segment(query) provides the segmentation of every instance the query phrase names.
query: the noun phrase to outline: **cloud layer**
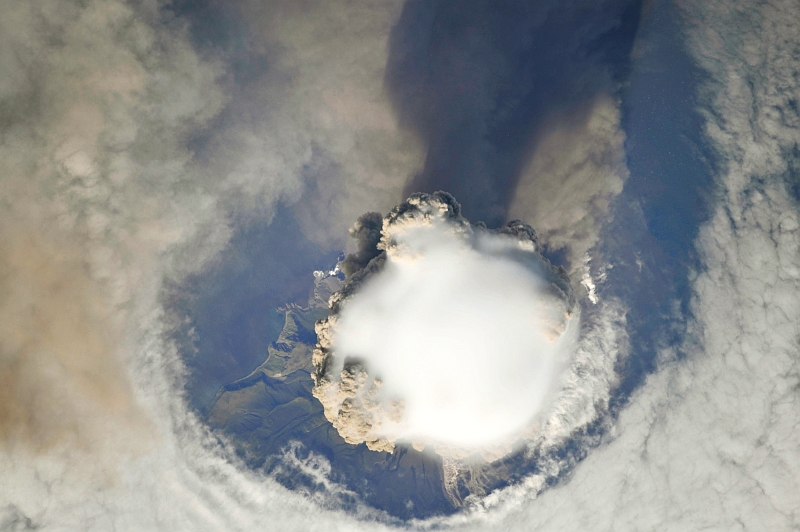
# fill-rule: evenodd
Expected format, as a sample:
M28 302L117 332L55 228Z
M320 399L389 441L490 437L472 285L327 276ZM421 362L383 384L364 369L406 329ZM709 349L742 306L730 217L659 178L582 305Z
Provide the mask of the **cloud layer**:
M315 88L342 84L360 57L316 37L318 28L290 9L279 20L289 22L259 49L280 58L267 89L240 102L275 102L266 112L283 118L258 121L257 105L243 103L224 119L217 118L229 97L219 59L202 59L193 48L185 27L155 2L0 2L0 180L0 529L66 530L389 530L385 516L357 507L351 516L335 509L324 495L302 496L240 466L236 457L187 410L181 391L184 375L180 358L163 333L167 329L158 296L163 280L203 267L228 240L230 211L268 213L275 201L311 191L312 204L339 221L318 234L340 233L359 211L394 205L421 156L411 137L398 136L380 86L385 39L399 7L351 12L331 25L333 34L348 35L346 18L371 20L354 49L378 43L378 53L364 61L372 67L353 76L357 102ZM465 530L585 530L790 529L800 527L797 397L798 248L797 186L798 6L789 0L732 5L726 2L681 2L690 51L708 74L702 100L708 135L717 157L717 205L696 242L705 269L692 274L694 319L687 340L660 353L659 371L646 380L621 413L616 425L577 466L557 453L542 454L541 471L487 497L462 516L415 525L442 524ZM561 441L605 414L619 356L625 356L625 306L598 291L599 303L583 308L581 338L562 392L574 399L556 405L542 432L553 436L531 452ZM215 155L210 172L195 164L190 148L215 119L232 141L209 140L207 150ZM337 491L320 456L298 465L317 475L327 490ZM380 154L397 149L404 154L384 172ZM344 167L338 189L323 176ZM602 199L617 189L614 178L610 187L585 196ZM306 213L309 234L319 229L314 211ZM316 4L318 20L336 11ZM598 116L616 120L614 103ZM375 151L361 142L378 132ZM609 133L612 154L620 141L618 133ZM354 114L371 126L349 125ZM318 62L303 72L308 57Z

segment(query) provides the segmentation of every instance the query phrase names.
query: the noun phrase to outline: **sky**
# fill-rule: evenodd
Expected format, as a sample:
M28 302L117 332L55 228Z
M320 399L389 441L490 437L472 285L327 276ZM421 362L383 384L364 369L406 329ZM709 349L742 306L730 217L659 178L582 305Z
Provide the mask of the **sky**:
M798 322L800 294L800 147L800 4L793 0L552 1L290 0L252 1L0 0L0 428L0 530L387 530L392 528L478 530L789 530L800 527ZM402 523L360 503L345 511L332 501L347 490L330 477L330 465L318 457L297 463L324 488L312 495L295 492L242 463L230 442L204 425L204 415L219 387L250 373L284 324L279 307L307 300L315 270L330 270L341 253L356 250L347 230L366 211L386 213L412 192L452 192L468 220L495 228L517 217L537 230L544 255L569 273L581 304L581 334L564 391L580 408L554 411L537 469L454 515Z

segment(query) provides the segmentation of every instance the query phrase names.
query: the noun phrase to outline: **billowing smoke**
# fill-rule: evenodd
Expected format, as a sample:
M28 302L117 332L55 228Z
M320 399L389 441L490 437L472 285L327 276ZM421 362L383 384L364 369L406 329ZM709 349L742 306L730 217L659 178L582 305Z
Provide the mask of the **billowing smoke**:
M448 193L416 194L386 215L378 232L379 215L372 213L361 217L352 232L360 241L359 253L343 261L349 277L344 289L331 297L332 315L318 324L319 343L314 356L316 385L314 393L324 405L326 416L350 443L366 442L373 449L392 450L396 442L409 442L419 449L430 445L441 454L464 457L478 450L495 456L501 447L508 452L515 440L534 435L570 357L577 331L576 306L567 275L541 256L535 231L517 220L498 230L488 230L481 224L472 225L460 215L460 205Z

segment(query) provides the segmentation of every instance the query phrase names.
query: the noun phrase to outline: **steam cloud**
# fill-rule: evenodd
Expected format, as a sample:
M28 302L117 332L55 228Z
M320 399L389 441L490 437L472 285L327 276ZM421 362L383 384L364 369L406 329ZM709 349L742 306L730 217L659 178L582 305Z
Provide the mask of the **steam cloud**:
M325 407L325 413L346 440L352 443L366 442L373 449L392 450L396 441L411 441L418 449L430 444L441 454L464 457L478 449L491 454L510 450L510 444L524 434L551 399L573 347L576 329L575 302L565 271L553 267L539 252L538 239L531 228L517 220L494 232L480 224L473 226L461 216L459 204L448 193L415 194L382 220L374 212L361 217L351 232L359 239L359 251L342 262L349 277L344 289L331 297L332 315L318 324L319 343L314 356L316 386L314 392Z

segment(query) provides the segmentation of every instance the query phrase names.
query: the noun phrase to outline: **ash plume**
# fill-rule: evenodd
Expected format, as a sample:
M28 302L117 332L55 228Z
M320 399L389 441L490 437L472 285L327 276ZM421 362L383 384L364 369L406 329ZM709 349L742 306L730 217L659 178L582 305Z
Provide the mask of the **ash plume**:
M576 303L567 274L542 256L534 229L517 220L493 231L481 223L472 224L461 215L460 205L449 193L414 194L384 217L378 233L378 214L368 213L357 221L350 233L359 240L359 252L345 258L341 267L348 277L344 288L330 297L331 315L317 323L318 344L314 352L314 395L324 404L325 414L348 443L362 443L375 450L392 451L398 441L406 441L421 449L429 445L442 455L464 457L476 452L494 457L510 451L513 443L537 432L536 424L556 391L574 344Z

